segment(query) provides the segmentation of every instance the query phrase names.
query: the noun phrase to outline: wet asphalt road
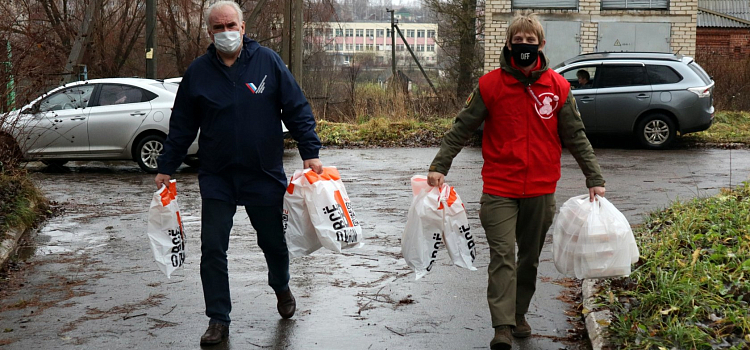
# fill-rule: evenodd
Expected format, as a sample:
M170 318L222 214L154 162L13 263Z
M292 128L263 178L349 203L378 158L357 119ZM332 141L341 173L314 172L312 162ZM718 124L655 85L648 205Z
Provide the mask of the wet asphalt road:
M467 148L457 157L446 181L455 188L465 203L478 247L477 272L450 266L446 251L441 251L439 263L423 280L416 281L400 255L400 240L411 199L409 179L414 174L424 174L437 149L400 149L322 150L321 157L324 164L338 167L366 236L366 247L341 255L321 251L291 261L291 287L298 300L298 312L292 320L280 320L275 308L275 297L266 283L266 267L245 212L238 210L230 243L229 258L233 309L229 343L209 348L214 349L487 349L492 333L485 296L488 255L486 240L478 218L482 160L479 148ZM199 242L200 202L196 173L187 167L176 175L185 230L188 237L186 266L168 279L154 265L146 234L146 212L155 187L152 175L141 173L133 163L71 163L65 172L53 172L37 163L30 163L34 178L50 199L57 202L65 211L45 224L26 251L32 255L3 292L0 309L0 349L198 349L198 339L206 327L199 273ZM607 183L607 196L633 224L641 223L643 213L667 206L670 201L714 194L721 188L750 178L750 150L683 150L659 151L596 149ZM586 349L586 341L564 342L573 326L568 322L566 283L551 263L551 235L543 252L538 287L528 318L535 336L515 343L514 349ZM586 193L583 177L572 156L563 155L563 176L557 191L558 208L570 196ZM303 163L295 151L287 150L284 160L288 176Z

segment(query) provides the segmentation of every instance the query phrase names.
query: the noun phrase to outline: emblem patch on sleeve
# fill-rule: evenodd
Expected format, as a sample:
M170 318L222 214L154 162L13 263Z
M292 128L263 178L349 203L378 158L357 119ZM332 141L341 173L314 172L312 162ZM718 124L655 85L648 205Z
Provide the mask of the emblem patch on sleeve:
M465 102L465 108L467 108L470 104L473 99L474 95L474 92L472 92L468 97L466 101Z

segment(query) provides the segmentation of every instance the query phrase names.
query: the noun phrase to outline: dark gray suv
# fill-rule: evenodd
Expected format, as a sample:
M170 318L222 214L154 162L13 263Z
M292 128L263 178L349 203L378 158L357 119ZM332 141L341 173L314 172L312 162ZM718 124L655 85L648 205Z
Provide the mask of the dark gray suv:
M555 70L569 81L588 134L632 134L644 147L655 149L665 149L673 142L677 134L684 134L708 129L713 122L714 112L712 93L714 82L702 68L690 57L677 54L624 52L620 53L598 53L579 55L558 65Z

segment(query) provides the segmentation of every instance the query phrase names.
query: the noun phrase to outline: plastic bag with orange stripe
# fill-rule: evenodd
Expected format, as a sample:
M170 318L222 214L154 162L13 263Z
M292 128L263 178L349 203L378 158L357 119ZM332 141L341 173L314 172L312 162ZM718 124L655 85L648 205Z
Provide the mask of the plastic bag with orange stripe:
M476 254L475 244L463 203L453 187L444 184L439 188L428 185L426 177L421 175L412 176L411 183L414 198L408 213L406 226L402 238L402 254L408 266L412 267L416 274L416 279L420 279L432 270L437 259L438 250L445 244L452 262L456 265L471 270L477 270L473 265Z
M169 279L172 273L183 265L185 258L185 236L177 202L176 181L171 179L169 187L164 186L154 193L148 214L148 226L147 231L154 258L161 271L165 273Z
M338 171L335 167L324 167L321 175L309 169L296 171L291 180L284 198L284 225L287 244L291 257L307 255L322 247L339 253L344 249L362 247L364 238L361 227L356 217L350 200Z

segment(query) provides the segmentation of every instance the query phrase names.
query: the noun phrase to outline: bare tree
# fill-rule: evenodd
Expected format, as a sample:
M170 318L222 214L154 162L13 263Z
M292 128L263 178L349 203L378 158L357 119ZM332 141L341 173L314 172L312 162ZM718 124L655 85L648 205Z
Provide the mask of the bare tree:
M483 62L482 50L478 43L477 36L481 29L477 23L480 19L477 9L483 7L483 0L424 0L424 5L431 10L439 25L438 44L441 48L448 62L447 66L448 72L455 84L455 89L456 98L460 100L468 96L481 73Z

